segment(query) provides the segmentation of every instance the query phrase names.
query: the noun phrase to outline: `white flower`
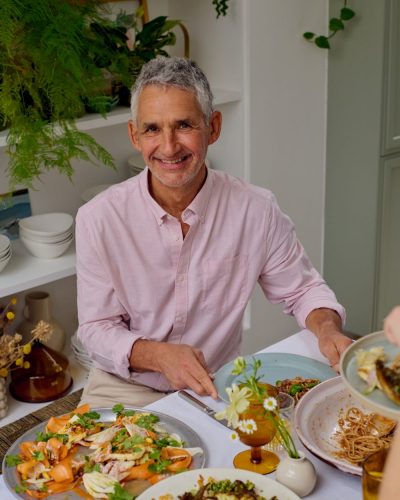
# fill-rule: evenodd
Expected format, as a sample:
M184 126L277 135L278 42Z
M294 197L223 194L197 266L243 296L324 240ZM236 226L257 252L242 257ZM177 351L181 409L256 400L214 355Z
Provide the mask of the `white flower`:
M243 420L239 421L239 430L247 434L251 434L257 430L257 426L256 422L252 419L245 419L247 420Z
M238 433L236 431L232 431L229 436L232 441L238 441L239 439Z
M277 409L278 404L276 399L272 397L269 397L265 399L263 403L264 408L268 411L273 411Z
M243 412L248 408L249 404L248 397L252 395L251 390L247 387L243 387L240 389L236 384L232 384L232 386L227 388L226 391L230 400L230 404L222 411L215 414L215 418L219 420L226 418L230 427L237 428L239 421L239 414Z

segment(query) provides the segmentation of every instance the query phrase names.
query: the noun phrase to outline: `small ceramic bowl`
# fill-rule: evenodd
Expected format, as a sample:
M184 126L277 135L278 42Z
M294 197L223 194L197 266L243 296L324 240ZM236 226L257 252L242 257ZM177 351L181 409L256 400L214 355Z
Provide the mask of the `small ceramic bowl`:
M70 238L59 243L54 244L44 243L32 240L20 235L20 239L23 244L30 253L34 256L40 258L49 259L56 258L60 256L66 252L70 245L73 240L73 235L71 234Z

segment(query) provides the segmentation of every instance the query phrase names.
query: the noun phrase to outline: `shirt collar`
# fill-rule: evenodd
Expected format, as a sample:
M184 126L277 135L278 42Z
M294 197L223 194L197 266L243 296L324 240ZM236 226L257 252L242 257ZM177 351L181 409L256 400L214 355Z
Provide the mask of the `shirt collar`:
M214 172L207 167L207 176L204 184L199 192L194 199L186 209L186 210L190 210L194 213L197 214L201 222L204 222L207 209L211 195L214 183ZM153 213L159 225L163 223L164 219L168 214L154 199L149 192L148 179L149 171L147 166L140 175L139 181L141 190Z

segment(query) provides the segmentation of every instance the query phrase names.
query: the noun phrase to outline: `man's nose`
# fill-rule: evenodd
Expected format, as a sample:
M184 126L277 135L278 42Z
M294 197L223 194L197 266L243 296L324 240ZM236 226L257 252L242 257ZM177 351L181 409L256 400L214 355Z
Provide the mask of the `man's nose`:
M178 143L176 135L174 131L168 130L170 131L165 131L162 136L162 142L161 146L162 148L162 152L166 155L170 156L174 155L178 148Z

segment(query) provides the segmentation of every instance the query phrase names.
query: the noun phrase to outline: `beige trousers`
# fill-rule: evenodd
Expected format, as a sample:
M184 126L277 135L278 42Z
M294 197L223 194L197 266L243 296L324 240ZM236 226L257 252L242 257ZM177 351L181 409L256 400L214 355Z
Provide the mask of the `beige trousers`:
M136 407L140 408L152 403L165 396L166 393L157 391L149 387L126 380L120 378L114 375L94 367L92 367L89 373L88 379L84 388L80 404L88 403L91 408L110 408L119 403L127 407Z

